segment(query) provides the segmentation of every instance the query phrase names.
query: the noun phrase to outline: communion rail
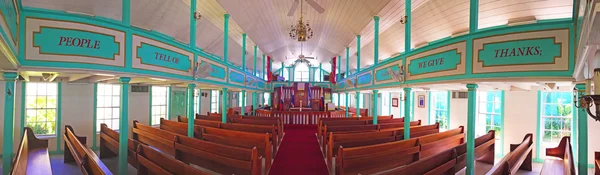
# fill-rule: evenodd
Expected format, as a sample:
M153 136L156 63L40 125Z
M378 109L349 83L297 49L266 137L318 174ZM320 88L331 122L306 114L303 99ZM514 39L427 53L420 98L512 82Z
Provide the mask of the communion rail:
M289 124L312 125L316 125L319 118L345 118L345 111L341 110L333 111L276 111L260 110L256 110L256 116L265 117L276 117L281 119L284 124Z

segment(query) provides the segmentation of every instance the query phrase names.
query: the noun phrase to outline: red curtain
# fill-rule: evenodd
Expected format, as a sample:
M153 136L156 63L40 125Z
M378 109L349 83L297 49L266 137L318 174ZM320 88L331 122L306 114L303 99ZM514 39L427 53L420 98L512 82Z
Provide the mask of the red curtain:
M269 56L267 56L267 83L270 83L271 81L272 76L271 73L272 75L271 70L271 57Z
M337 71L336 73L337 61L337 57L333 57L332 60L332 69L330 73L330 82L333 84L337 83L336 82L336 75Z

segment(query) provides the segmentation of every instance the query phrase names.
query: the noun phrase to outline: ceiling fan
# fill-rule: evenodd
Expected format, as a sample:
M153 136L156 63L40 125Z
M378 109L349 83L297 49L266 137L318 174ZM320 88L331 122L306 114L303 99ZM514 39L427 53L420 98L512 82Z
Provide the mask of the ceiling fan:
M319 13L323 13L325 9L318 4L313 0L303 0L307 3ZM288 13L288 16L293 16L296 11L298 7L298 6L302 0L294 0L294 1L290 10Z
M301 43L301 53L302 54L298 55L298 59L316 59L313 57L305 57L303 54L303 43Z

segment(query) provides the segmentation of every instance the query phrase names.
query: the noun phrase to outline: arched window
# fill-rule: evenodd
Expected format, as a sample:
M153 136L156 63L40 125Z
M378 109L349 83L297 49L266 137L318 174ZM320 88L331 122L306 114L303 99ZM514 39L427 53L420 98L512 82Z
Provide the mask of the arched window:
M308 66L304 63L301 63L296 65L294 71L295 69L294 76L294 81L299 82L308 82L309 80L309 70Z

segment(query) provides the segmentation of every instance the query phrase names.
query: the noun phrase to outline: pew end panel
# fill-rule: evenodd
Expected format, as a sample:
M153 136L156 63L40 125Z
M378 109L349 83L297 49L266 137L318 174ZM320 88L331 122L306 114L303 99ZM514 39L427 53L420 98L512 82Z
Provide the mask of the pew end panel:
M63 146L64 150L64 163L73 162L75 161L74 156L72 151L68 148L67 143L69 140L69 138L67 136L67 131L71 131L76 138L82 145L86 145L87 141L86 137L82 136L77 136L74 131L72 127L70 125L66 125L65 128L65 133L63 138L64 142Z
M136 166L137 167L138 175L155 174L167 175L172 174L189 174L208 175L209 173L200 170L175 159L164 154L159 151L147 146L140 144L137 149L137 158L138 162Z
M65 148L64 146L65 152L64 157L65 163L72 162L76 162L83 174L102 175L113 175L110 171L103 163L95 153L90 148L85 145L86 137L77 136L73 129L70 125L65 125L65 132L63 136L64 140Z
M487 174L492 175L515 174L518 170L522 170L531 171L532 169L532 156L533 136L532 132L525 135L525 136L522 142L518 144L510 144L510 152L502 158L499 162L495 164L492 168Z
M382 173L385 175L410 174L436 175L454 175L456 171L455 169L457 161L456 157L457 157L456 149L449 149L439 153L433 156L428 157L409 164L405 166Z
M23 135L20 144L19 148L14 159L12 163L12 167L5 167L7 168L11 168L10 174L52 174L52 169L49 156L48 147L48 140L37 139L32 129L28 127L24 127ZM35 165L32 164L29 159L35 159Z
M554 148L546 148L546 156L550 157L554 157L558 159L550 158L546 159L543 166L542 170L542 174L552 174L549 172L561 172L566 175L575 175L576 173L575 166L573 158L572 147L570 143L571 139L569 136L566 136L561 139L558 146Z

